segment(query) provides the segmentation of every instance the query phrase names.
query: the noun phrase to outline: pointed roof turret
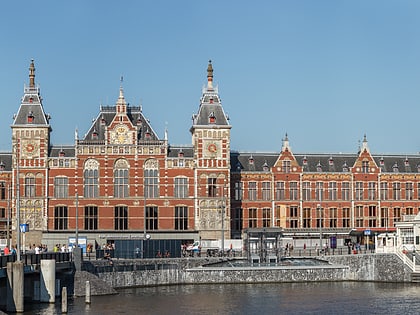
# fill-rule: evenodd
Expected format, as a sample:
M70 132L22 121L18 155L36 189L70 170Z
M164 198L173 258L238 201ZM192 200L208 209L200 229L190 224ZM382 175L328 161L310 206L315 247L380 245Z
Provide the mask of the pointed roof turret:
M368 142L367 139L366 134L364 134L364 138L362 144L362 148L361 152L365 152L363 151L369 152Z
M207 86L204 87L202 91L202 96L200 100L200 104L198 113L193 115L193 126L190 131L199 126L208 128L210 126L224 126L230 128L228 116L224 112L218 92L218 88L213 86L213 68L210 60L207 70Z
M50 115L45 114L42 104L42 99L40 93L40 89L35 84L35 69L34 60L31 60L29 71L29 86L25 85L24 90L24 95L22 98L20 107L17 114L14 117L13 126L29 126L27 125L36 126L41 126L39 125L49 126Z
M290 151L289 141L287 132L285 135L285 138L283 139L282 150L281 150L282 152L289 151Z

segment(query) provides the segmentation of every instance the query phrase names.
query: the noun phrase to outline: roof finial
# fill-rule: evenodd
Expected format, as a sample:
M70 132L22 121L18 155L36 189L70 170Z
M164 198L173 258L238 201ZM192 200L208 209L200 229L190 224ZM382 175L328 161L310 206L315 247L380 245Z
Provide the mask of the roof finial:
M31 62L29 69L29 86L30 88L34 88L35 86L35 72L34 59L32 59Z
M366 151L369 152L369 150L367 138L366 134L364 134L364 137L362 145L362 151Z
M207 73L208 83L208 88L211 89L213 88L213 83L212 85L213 79L213 71L212 62L210 59L209 62L207 70L208 74Z

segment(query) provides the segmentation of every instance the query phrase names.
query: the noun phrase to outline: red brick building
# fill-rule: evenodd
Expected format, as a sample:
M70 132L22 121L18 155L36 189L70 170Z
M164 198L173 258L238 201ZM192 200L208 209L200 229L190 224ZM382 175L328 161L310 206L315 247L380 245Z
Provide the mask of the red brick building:
M147 234L156 239L204 239L240 238L245 228L282 227L286 235L298 238L318 238L321 231L325 235L346 238L351 232L361 235L367 230L373 232L394 231L394 223L402 220L404 215L418 214L420 204L420 155L372 155L365 138L359 151L353 154L296 154L292 152L287 135L283 141L281 152L267 153L234 152L230 146L230 124L221 104L217 87L213 87L213 69L210 61L207 70L207 86L203 89L198 111L193 117L191 128L192 145L171 146L166 132L161 140L140 107L128 106L122 86L115 105L100 107L98 115L82 138L76 131L74 146L50 145L51 124L49 115L45 113L39 88L35 83L35 67L32 61L29 70L29 86L24 88L24 95L12 125L12 151L0 154L0 219L1 239L6 237L7 221L12 228L15 240L17 222L29 224L29 232L25 233L25 245L42 242L47 244L64 243L77 232L89 242L101 244L112 238L143 238Z

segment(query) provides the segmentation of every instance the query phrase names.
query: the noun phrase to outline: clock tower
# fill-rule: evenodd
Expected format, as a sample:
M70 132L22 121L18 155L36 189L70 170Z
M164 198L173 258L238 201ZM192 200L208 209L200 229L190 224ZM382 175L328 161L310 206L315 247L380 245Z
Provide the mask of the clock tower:
M19 224L28 224L29 231L24 233L25 247L29 244L40 244L43 231L47 229L47 197L45 193L48 181L47 162L48 157L51 128L49 122L50 116L45 114L42 103L42 99L39 86L35 86L35 67L33 59L29 68L29 86L24 86L24 94L18 112L14 116L14 120L12 125L13 165L13 218L15 218L12 228L15 232L19 228L17 219L19 215Z
M213 86L213 69L211 61L209 61L207 72L207 85L203 89L199 107L198 113L193 115L192 120L193 120L191 129L194 152L194 157L196 165L195 170L195 190L196 210L195 214L196 230L200 230L200 236L202 240L222 240L230 237L230 131L231 127L227 116L224 112L218 92L218 88Z

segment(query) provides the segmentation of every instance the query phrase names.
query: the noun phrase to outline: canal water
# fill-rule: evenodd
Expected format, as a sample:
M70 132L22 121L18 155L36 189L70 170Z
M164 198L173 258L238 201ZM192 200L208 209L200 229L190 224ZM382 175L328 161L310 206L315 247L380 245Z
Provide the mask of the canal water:
M139 314L199 314L203 315L216 314L333 314L420 314L420 285L410 284L359 282L323 282L321 283L287 283L265 284L227 284L166 286L127 289L119 290L119 295L92 297L91 304L86 305L83 298L79 298L69 301L68 314ZM61 314L61 308L60 303L54 305L36 304L26 306L25 314Z

